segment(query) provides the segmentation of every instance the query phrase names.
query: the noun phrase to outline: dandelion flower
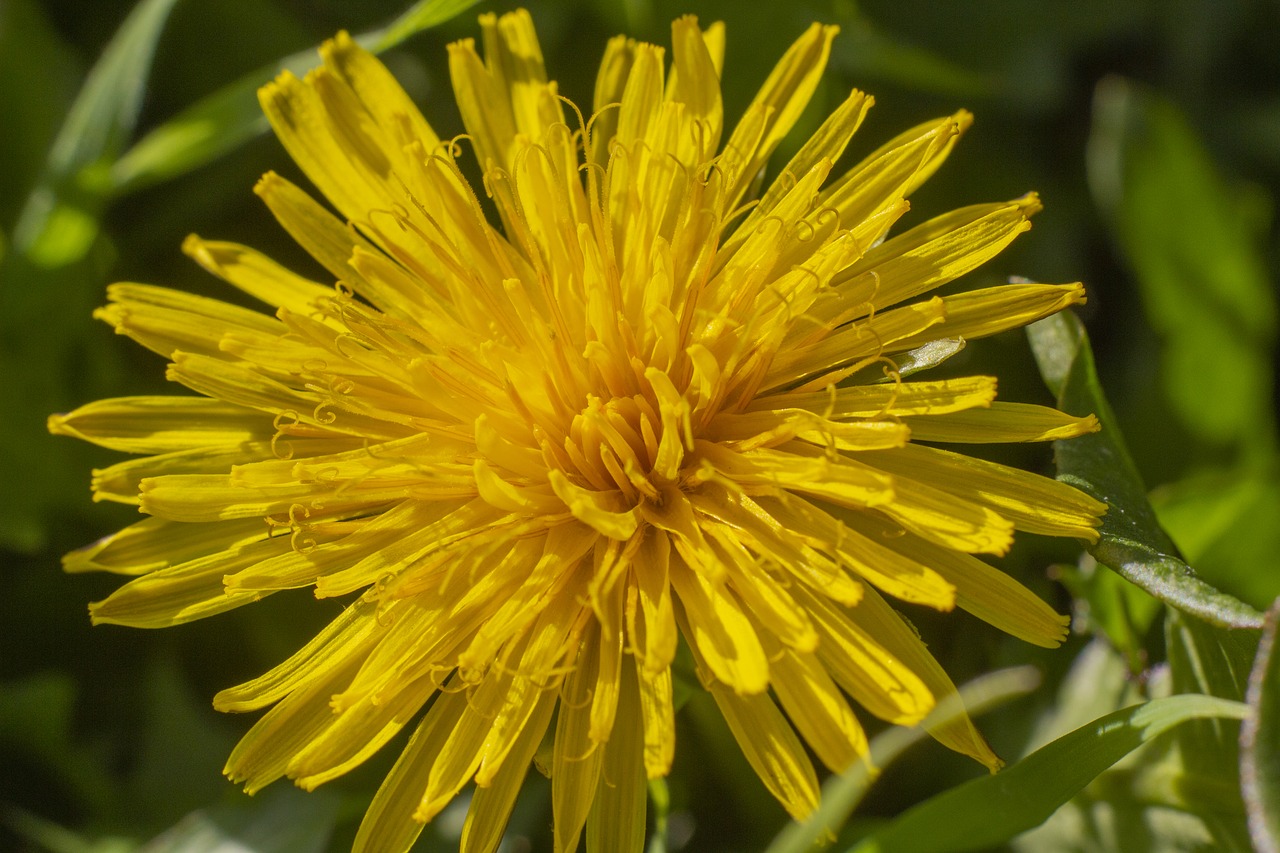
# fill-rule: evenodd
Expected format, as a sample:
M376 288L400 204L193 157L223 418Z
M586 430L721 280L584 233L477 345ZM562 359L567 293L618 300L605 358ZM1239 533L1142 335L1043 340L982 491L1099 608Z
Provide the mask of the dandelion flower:
M116 283L99 317L170 361L167 376L193 394L106 399L51 419L50 430L140 456L94 473L95 498L135 504L147 518L66 558L66 568L137 576L91 609L93 621L154 628L200 619L297 587L346 604L340 615L286 662L214 699L222 711L267 710L232 753L226 772L252 792L284 776L309 790L354 768L406 727L413 731L364 818L356 848L398 851L472 781L463 850L494 850L538 746L548 739L556 849L641 850L645 832L646 780L667 775L675 751L672 662L684 646L758 777L794 817L812 812L820 793L808 750L833 771L866 759L867 742L852 704L890 723L913 725L955 687L889 599L948 611L957 606L1028 642L1054 647L1065 637L1066 619L975 554L1004 554L1017 530L1092 540L1104 506L1066 485L935 445L1068 439L1098 426L1043 407L996 401L995 378L906 379L974 338L1021 326L1084 300L1082 285L1018 284L930 297L930 292L981 265L1028 228L1036 197L964 207L888 237L910 194L939 167L971 121L964 111L905 131L837 178L829 175L873 101L854 90L761 192L757 186L772 153L816 90L836 28L812 25L785 54L733 130L726 133L720 87L724 27L677 19L670 50L617 37L606 45L589 120L549 82L529 15L482 16L483 59L470 39L449 46L450 73L467 136L442 141L384 67L343 33L322 47L323 65L300 80L286 72L261 91L261 105L285 148L337 213L274 173L255 190L288 233L329 272L323 283L301 277L246 246L189 237L183 249L205 269L274 309L274 315L159 287ZM932 728L938 741L995 769L999 761L966 717ZM495 223L459 168L473 151Z

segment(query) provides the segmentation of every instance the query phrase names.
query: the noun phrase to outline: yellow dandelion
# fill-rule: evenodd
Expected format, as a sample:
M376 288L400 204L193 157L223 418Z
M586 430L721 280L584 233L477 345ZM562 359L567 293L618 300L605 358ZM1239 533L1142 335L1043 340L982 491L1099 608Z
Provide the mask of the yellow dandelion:
M867 741L849 700L890 723L914 724L955 687L887 597L948 611L957 606L1032 644L1058 645L1068 620L974 554L1003 554L1017 531L1092 539L1104 506L1061 483L933 445L1066 439L1098 427L1048 408L995 401L995 378L904 380L970 339L1021 326L1084 300L1082 285L1016 284L940 297L927 294L988 260L1028 227L1036 197L965 207L886 239L912 191L939 167L971 120L964 112L911 128L835 179L828 176L872 102L854 90L757 198L760 174L816 88L836 28L814 25L787 51L727 139L720 90L724 27L676 20L668 68L662 48L619 38L607 43L589 121L549 81L528 13L483 16L483 60L470 39L450 46L450 69L467 136L442 142L385 68L343 33L320 49L324 65L300 80L286 73L261 90L261 104L286 149L339 215L274 173L255 188L276 218L337 284L311 282L244 246L189 237L184 250L210 272L275 309L274 316L163 288L114 284L101 319L171 361L167 376L195 394L108 399L50 419L50 430L141 456L94 473L95 497L135 504L147 518L65 558L66 568L138 576L91 609L93 621L152 628L190 622L296 587L346 602L343 613L286 662L214 699L222 711L268 710L231 754L226 773L252 792L284 776L309 790L357 766L406 726L414 730L359 828L358 850L401 850L472 781L463 850L494 850L537 748L549 737L555 849L640 850L645 836L646 781L669 773L675 745L671 663L683 643L751 765L791 815L808 815L820 794L808 750L836 772L866 757ZM937 740L994 768L1000 763L967 718L934 727ZM501 226L491 223L457 162L472 148Z

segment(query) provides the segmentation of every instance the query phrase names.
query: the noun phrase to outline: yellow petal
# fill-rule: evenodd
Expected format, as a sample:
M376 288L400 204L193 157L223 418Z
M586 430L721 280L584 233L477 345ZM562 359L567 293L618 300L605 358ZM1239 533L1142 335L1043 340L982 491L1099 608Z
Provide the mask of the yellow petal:
M674 756L675 744L675 730L672 675L669 667L654 675L638 674L639 695L644 732L644 764L648 778L653 779L664 777L669 773Z
M379 153L374 143L365 136L354 116L351 123L352 136L336 138L332 129L335 119L330 110L336 105L326 101L312 83L323 76L321 70L313 71L305 83L286 70L259 91L259 101L278 138L304 173L348 219L360 220L373 209L389 209L399 200L385 180L385 165L381 177L370 159ZM340 115L336 120L340 127L348 124Z
M638 523L636 513L630 510L624 511L617 509L620 505L617 492L606 493L584 488L574 484L558 469L549 471L549 481L553 489L574 516L601 534L612 539L623 540L629 539L636 531Z
M555 705L555 690L544 690L530 700L533 707L528 719L514 740L509 753L496 774L483 785L478 783L469 806L461 837L460 853L492 853L498 849L518 793L548 725Z
M709 49L694 16L683 16L672 23L672 68L667 84L666 100L685 105L684 119L688 133L677 156L686 165L698 167L717 150L723 126L723 110L719 76Z
M818 413L825 418L834 419L943 414L991 405L996 396L996 378L987 376L971 376L953 379L873 385L855 385L814 392L792 392L757 397L745 410L750 412L797 408Z
M375 56L364 49L345 32L339 32L335 37L321 46L320 53L327 67L352 89L366 109L372 113L377 123L401 148L413 141L419 141L428 152L440 145L439 138L395 78Z
M365 761L410 722L439 686L434 677L426 676L401 686L393 696L380 697L377 703L367 700L347 707L332 715L330 724L308 744L290 759L285 773L301 788L310 791L324 783L345 774Z
M962 208L931 220L870 250L856 263L841 272L833 283L847 292L841 295L844 303L866 302L880 309L934 289L973 270L1005 249L1016 237L1030 229L1029 217L1041 208L1035 194L1004 204L978 205ZM820 317L826 313L818 309Z
M200 524L186 524L149 517L68 554L63 559L63 569L68 572L105 571L125 575L140 575L220 552L237 549L262 538L264 531L261 519L252 519Z
M255 487L239 484L231 475L177 474L143 480L140 487L142 512L174 521L203 522L289 514L292 507L324 499L324 507L328 512L364 508L373 509L408 496L407 489L400 485L379 489L359 489L338 493L339 485L317 486L311 483L296 483Z
M228 449L205 448L155 456L119 463L104 469L94 469L91 484L94 500L107 500L135 505L140 503L139 488L141 479L172 474L223 472L233 464L257 457L268 457L272 454L269 445L258 444L254 446L235 446Z
M630 151L638 141L645 139L650 124L656 120L663 96L664 76L662 61L665 52L663 48L647 44L635 44L632 48L631 65L621 94L616 142Z
M594 113L590 121L589 158L591 163L604 167L609 161L609 146L616 133L618 122L618 109L635 57L637 43L622 36L616 36L608 41L596 77L593 102Z
M710 484L689 498L702 515L725 524L726 530L780 570L793 575L830 598L851 606L861 598L861 584L844 572L836 561L819 550L828 540L806 538L800 529L783 522L783 516L773 512L772 501L764 497L753 499L740 492ZM703 521L702 525L710 527L711 521Z
M842 223L852 224L873 218L878 211L889 209L905 198L939 167L972 121L970 113L962 111L942 119L924 123L901 134L872 153L823 192L822 203L837 210Z
M902 660L883 644L880 637L851 619L849 614L860 610L862 603L852 608L840 608L802 588L797 588L796 596L807 608L821 636L817 656L829 673L852 698L877 717L901 725L912 725L919 722L935 706L934 694L909 662Z
M958 695L954 685L911 627L872 590L865 600L847 613L849 620L882 642L886 650L911 669L923 682L938 701ZM971 757L995 771L1003 765L965 713L958 718L927 726L930 734L946 746Z
M508 97L517 132L534 139L539 139L549 126L565 120L558 101L554 96L554 86L549 90L543 57L531 16L526 9L518 9L500 16L484 15L480 18L487 66L499 82L509 93Z
M326 673L326 677L314 679L287 696L264 715L237 744L228 759L224 772L233 782L243 783L247 793L252 794L285 775L289 761L333 723L335 715L329 699L353 673L359 661L348 661Z
M232 546L225 550L138 577L118 589L107 598L89 606L94 624L118 624L136 627L166 627L191 621L226 611L257 600L269 594L257 591L230 593L224 589L223 577L263 560L292 552L288 536L268 538L269 530L264 524L255 540Z
M590 723L589 736L593 743L603 744L610 738L617 722L620 698L623 692L622 675L625 658L625 634L622 628L625 588L620 581L599 598L597 618L600 624L597 676L592 692L589 717Z
M360 825L353 847L353 853L380 853L384 851L409 849L425 825L414 817L431 772L442 749L469 706L467 691L458 689L456 677L438 696L418 726L390 772L381 784Z
M808 378L808 385L824 386L838 381L838 370L848 365L861 365L865 359L878 357L883 352L909 349L924 341L948 336L931 331L944 327L948 309L944 299L936 297L927 301L886 311L864 322L853 324L831 334L817 344L780 352L770 367L764 383L766 389L778 388ZM914 342L909 346L902 341Z
M776 486L813 495L845 505L860 507L878 507L891 505L895 497L893 480L865 466L855 464L842 456L808 455L808 446L789 445L787 450L760 449L737 453L715 444L699 440L697 450L714 469L736 483L746 486Z
M847 769L858 759L868 760L868 743L864 732L843 694L814 654L779 648L776 652L780 657L771 674L771 684L784 710L817 756L832 772L839 773Z
M1093 541L1097 540L1097 526L1106 506L1067 484L1017 469L936 448L911 445L893 451L872 451L859 455L858 459L897 476L895 483L905 477L931 486L963 500L990 507L1013 523L1019 529L1047 535L1074 536Z
M299 276L256 250L236 243L203 240L192 233L183 241L182 250L206 270L250 295L274 307L282 307L304 315L315 311L319 303L334 296L333 289Z
M554 840L556 853L574 853L578 848L578 841L587 819L599 780L604 756L604 746L590 737L593 690L597 682L600 652L599 626L592 623L584 633L577 658L562 685L554 742L551 773Z
M317 635L289 658L266 673L240 685L222 690L214 697L213 704L218 711L241 712L256 710L276 702L309 682L324 678L336 667L360 658L388 627L377 618L375 603L362 599L344 610Z
M818 637L803 609L799 607L780 582L771 575L735 537L722 528L711 530L718 552L731 568L727 574L729 584L749 610L756 625L768 625L768 630L786 646L810 652L817 646Z
M761 504L787 529L827 550L850 571L898 599L928 606L944 611L952 609L956 603L955 588L927 564L908 559L873 537L864 536L848 528L837 519L805 500L790 496L782 496L774 498L761 498ZM859 518L869 514L854 512L842 514L846 518ZM835 598L827 588L816 587L829 597Z
M676 612L684 635L714 678L739 694L759 694L768 688L768 663L758 637L736 596L728 588L714 588L679 560L671 563L671 579L679 604Z
M483 680L469 695L466 710L454 725L430 770L427 786L412 818L425 823L435 817L452 800L480 766L485 740L492 728L494 718L505 701L513 678L512 674L496 667L484 676Z
M449 45L449 67L455 98L468 132L475 141L478 158L483 168L488 169L491 164L505 168L509 166L509 146L515 135L515 126L508 93L497 79L487 69L477 53L472 38Z
M643 731L634 670L629 655L624 663L626 674L622 679L617 720L608 742L603 745L604 755L602 770L586 827L586 849L592 853L641 853L645 841L647 792L643 756Z
M930 541L945 545L965 553L1006 554L1012 543L1014 524L998 513L978 504L962 500L947 492L897 477L894 481L896 500L892 506L886 505L881 511L907 529L915 532Z
M175 354L166 376L197 392L248 409L279 416L286 416L293 421L331 433L355 435L375 441L401 437L413 433L406 425L351 411L336 411L330 394L309 390L300 390L267 376L247 365L232 363L208 356L180 352Z
M722 684L713 682L709 688L745 757L770 792L795 820L803 820L816 809L819 801L819 790L816 775L803 747L791 726L767 694L739 696Z
M749 120L745 117L735 129L724 148L723 158L728 172L736 181L727 194L727 203L731 206L737 202L778 144L787 134L804 109L817 86L827 62L831 43L838 31L837 27L820 25L815 23L792 45L777 64L748 107L745 116L759 115L763 121L762 131L749 129Z
M118 334L126 335L155 352L170 358L178 350L215 354L219 352L219 343L223 337L235 332L262 333L278 337L285 329L276 319L216 300L153 286L118 282L108 288L108 295L113 304L97 310L94 316L111 324Z
M991 335L1011 329L1022 327L1076 304L1083 304L1086 300L1084 286L1077 283L1065 285L1017 284L971 291L943 298L945 320L928 330L895 340L885 350L889 352L902 352L940 338L957 338L972 339Z
M422 531L448 512L448 506L414 501L405 501L374 514L358 519L344 536L325 535L301 525L296 541L298 552L258 563L242 571L228 573L223 582L229 592L253 590L268 591L309 586L322 577L336 573L365 571L374 580L399 570L422 550Z
M1071 416L1052 408L1028 404L993 402L989 408L905 419L914 440L963 443L1020 442L1045 441L1069 439L1097 431L1101 428L1097 418L1092 415L1080 418Z
M362 290L363 278L349 263L355 247L372 248L371 244L352 229L347 227L303 190L273 172L267 172L255 186L254 191L265 203L290 236L337 279L345 281L358 292Z
M1066 639L1071 617L1058 614L1018 581L975 557L933 544L898 529L890 523L864 514L848 514L845 523L880 541L910 559L930 567L954 586L956 605L999 629L1030 643L1049 648L1056 648Z
M492 783L518 751L529 727L537 724L537 704L544 702L554 706L554 690L545 687L562 668L567 647L576 643L575 634L584 620L585 611L580 602L583 584L567 584L557 595L557 600L543 607L537 621L530 630L525 648L516 666L518 674L493 720L493 724L483 746L481 763L475 775L477 785L483 787ZM544 717L537 737L539 741L547 724Z
M829 420L803 409L778 409L747 414L720 413L703 433L708 440L731 444L738 451L778 445L797 437L817 445L852 451L900 447L913 435L906 425L887 420L846 423Z
M403 540L354 563L345 570L322 576L316 582L316 596L322 598L341 596L373 583L384 582L397 571L461 540L480 538L477 534L500 517L499 513L479 500L465 501L406 501L407 514L392 520L396 526L404 525ZM454 551L451 555L461 560L461 555Z
M824 159L834 163L839 159L849 141L860 126L874 101L872 97L855 89L807 140L766 191L757 206L744 222L744 227L759 217L766 216L789 189L789 184L810 171L817 163Z
M95 401L66 414L49 416L48 429L52 434L72 436L117 451L154 454L186 450L199 447L225 446L248 442L269 440L275 431L270 419L252 409L204 397L158 396L134 396Z
M646 677L654 676L670 665L676 654L678 638L669 579L669 571L671 546L668 536L651 529L645 537L632 567L644 630L644 644L634 652Z

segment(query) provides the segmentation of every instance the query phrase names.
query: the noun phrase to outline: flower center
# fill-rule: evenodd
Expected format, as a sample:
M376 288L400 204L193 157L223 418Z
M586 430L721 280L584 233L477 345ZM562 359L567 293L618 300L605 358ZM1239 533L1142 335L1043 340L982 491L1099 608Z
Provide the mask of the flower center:
M593 488L604 491L618 488L633 506L643 497L657 501L660 486L665 485L665 477L654 477L661 447L662 421L655 403L642 394L629 397L616 397L606 400L589 394L586 406L573 418L565 444L566 451L583 477Z

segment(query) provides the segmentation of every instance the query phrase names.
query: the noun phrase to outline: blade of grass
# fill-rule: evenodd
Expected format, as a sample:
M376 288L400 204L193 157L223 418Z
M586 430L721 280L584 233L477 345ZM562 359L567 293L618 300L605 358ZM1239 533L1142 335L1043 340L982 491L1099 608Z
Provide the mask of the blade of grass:
M1241 720L1249 710L1243 703L1207 696L1192 694L1167 697L1110 713L1056 740L1000 772L959 785L916 806L851 848L849 853L883 853L908 850L914 853L948 853L989 849L1039 825L1100 774L1141 745L1189 720L1223 717Z
M103 165L112 161L133 133L144 95L155 47L175 0L145 0L137 5L111 39L97 63L90 70L53 143L40 182L28 198L14 228L11 251L32 259L38 266L49 267L75 262L89 250L98 234L97 219L103 204Z

